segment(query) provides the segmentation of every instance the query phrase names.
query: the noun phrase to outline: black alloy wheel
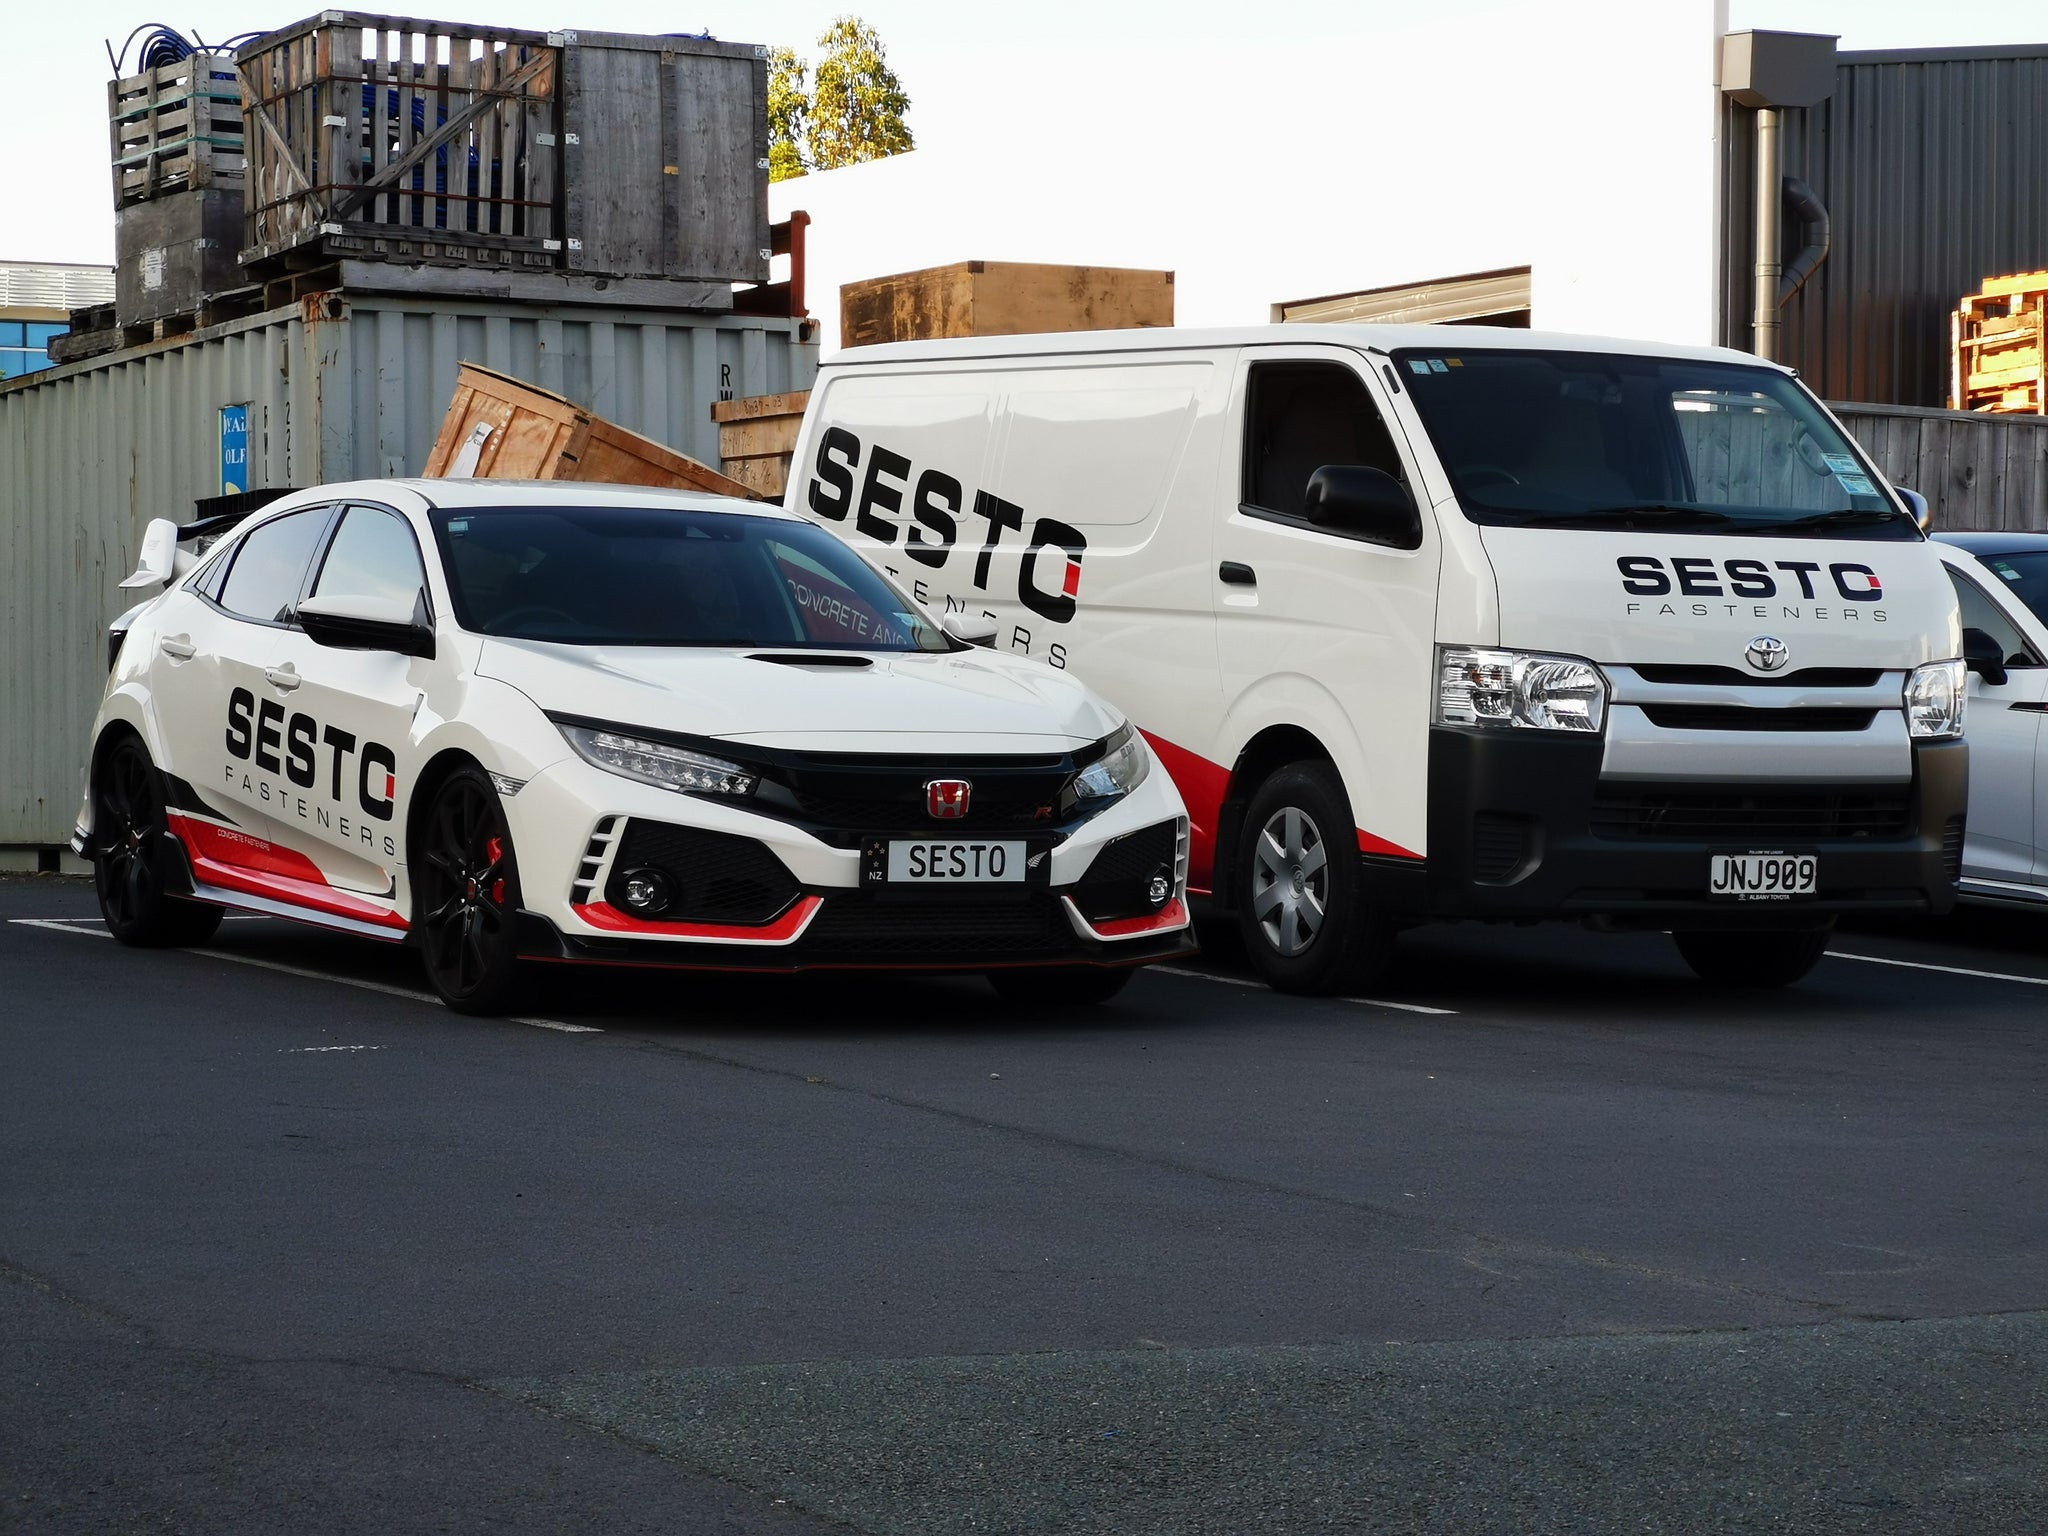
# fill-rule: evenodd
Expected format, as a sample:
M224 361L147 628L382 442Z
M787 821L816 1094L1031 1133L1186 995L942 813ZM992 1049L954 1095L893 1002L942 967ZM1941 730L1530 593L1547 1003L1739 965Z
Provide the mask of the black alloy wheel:
M1132 967L1053 966L996 970L987 973L987 979L999 996L1011 1002L1037 1006L1058 1007L1092 1006L1108 1002L1122 991L1133 975Z
M1733 988L1764 989L1788 986L1805 978L1824 955L1833 933L1833 922L1821 928L1791 931L1708 931L1674 932L1673 939L1682 957L1700 979L1714 985Z
M94 811L91 850L96 892L107 928L120 943L140 947L174 947L204 943L217 930L224 914L221 907L176 896L167 889L166 871L175 858L160 777L142 741L127 734L101 754L93 784Z
M1253 969L1275 990L1321 996L1372 981L1387 968L1393 948L1392 927L1367 909L1351 811L1340 777L1329 762L1311 760L1292 763L1274 772L1256 791L1248 808L1232 870L1233 896L1242 940Z
M518 878L509 829L496 790L482 770L464 766L441 782L420 826L414 861L412 926L432 987L452 1010L468 1014L501 1013L518 979L514 916L519 908Z

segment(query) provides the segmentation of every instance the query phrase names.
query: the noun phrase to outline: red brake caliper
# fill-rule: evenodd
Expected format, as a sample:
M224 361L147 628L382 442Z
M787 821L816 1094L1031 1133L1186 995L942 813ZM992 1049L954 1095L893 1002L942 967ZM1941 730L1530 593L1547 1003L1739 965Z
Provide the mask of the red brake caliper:
M503 860L503 845L500 837L492 836L487 843L487 855L493 869ZM505 892L505 882L503 878L497 878L491 888L491 899L495 905L503 905Z

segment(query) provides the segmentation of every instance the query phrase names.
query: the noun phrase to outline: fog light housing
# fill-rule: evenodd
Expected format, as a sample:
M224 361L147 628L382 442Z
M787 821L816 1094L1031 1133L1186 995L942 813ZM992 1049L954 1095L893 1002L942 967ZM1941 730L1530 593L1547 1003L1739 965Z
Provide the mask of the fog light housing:
M1151 878L1147 891L1147 899L1154 908L1162 907L1167 901L1173 885L1165 873L1157 873Z
M673 888L667 876L660 871L652 869L636 869L625 873L621 878L620 893L625 905L634 915L649 918L657 917L668 910L673 900Z

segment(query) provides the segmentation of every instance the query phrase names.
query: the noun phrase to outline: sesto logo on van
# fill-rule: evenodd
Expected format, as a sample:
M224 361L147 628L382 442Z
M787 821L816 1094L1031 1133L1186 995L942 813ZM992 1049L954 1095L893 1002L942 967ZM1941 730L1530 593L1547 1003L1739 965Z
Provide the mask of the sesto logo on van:
M1623 591L1636 599L1665 599L1659 603L1632 601L1626 607L1627 614L1709 617L1724 609L1729 616L1830 620L1829 604L1840 618L1885 622L1887 610L1864 606L1883 602L1883 582L1873 567L1859 562L1686 556L1626 555L1615 559Z
M961 480L933 466L921 467L879 442L869 445L848 428L833 426L822 433L805 499L810 512L822 520L851 523L858 534L884 545L899 547L905 556L932 570L945 570L957 555L972 562L971 585L988 592L993 553L1003 547L1023 549L1015 596L1027 609L1052 623L1068 624L1076 612L1087 540L1080 530L1057 518L1039 515L1028 523L1027 509L979 488L969 500ZM968 534L982 533L980 544L962 543L963 523Z

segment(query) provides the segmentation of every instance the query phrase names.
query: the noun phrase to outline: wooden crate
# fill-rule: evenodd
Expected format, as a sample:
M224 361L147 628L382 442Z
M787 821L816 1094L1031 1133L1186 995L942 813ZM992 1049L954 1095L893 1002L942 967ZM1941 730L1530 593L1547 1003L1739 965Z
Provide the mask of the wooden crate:
M1172 271L971 261L846 284L841 288L841 341L845 347L922 339L1171 326L1174 314Z
M1952 348L1951 409L2048 415L2048 270L1985 279L1982 292L1964 297L1952 317Z
M183 60L108 83L110 145L115 207L120 208L172 193L218 186L240 188L243 179L245 151L241 90L233 55L198 52Z
M498 265L556 265L560 259L555 210L562 162L555 93L560 53L543 33L330 11L259 39L237 53L248 125L248 207L241 260L257 266L289 253L311 259L378 256Z
M116 311L119 324L127 326L195 314L209 298L236 288L244 282L237 258L242 222L241 190L217 185L165 194L120 208L116 214Z
M710 414L719 425L720 454L724 473L765 499L779 500L786 490L796 441L809 396L809 390L713 403Z
M460 368L457 388L424 472L427 477L552 480L656 486L740 497L753 495L748 486L659 443L598 417L563 397L490 369L464 362Z

